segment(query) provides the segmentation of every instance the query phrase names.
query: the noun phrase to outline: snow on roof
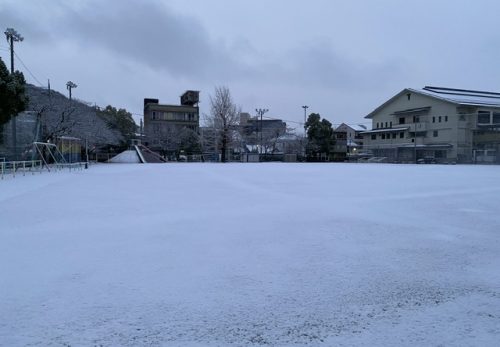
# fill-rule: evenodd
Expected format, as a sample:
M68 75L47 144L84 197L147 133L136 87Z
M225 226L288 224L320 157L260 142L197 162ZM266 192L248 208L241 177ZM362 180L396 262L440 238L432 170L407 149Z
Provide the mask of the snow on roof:
M422 89L414 91L427 95L454 103L463 105L486 106L500 107L500 93L481 91L458 89L426 86Z
M366 131L367 129L368 128L364 125L360 124L350 124L342 123L335 129L338 129L342 127L348 127L353 130L356 131Z
M291 141L296 140L300 138L302 138L302 136L297 136L299 135L286 133L278 137L278 140L283 141Z
M500 93L484 91L480 91L448 88L425 86L424 88L418 89L406 88L379 106L364 118L372 118L374 114L398 97L407 92L412 92L460 105L473 106L479 106L500 107Z
M355 125L347 125L351 128L356 131L366 131L367 129L368 128L364 125L359 124Z
M408 127L398 127L394 128L386 128L378 129L367 131L362 132L361 134L367 134L378 133L397 132L407 130L410 128Z

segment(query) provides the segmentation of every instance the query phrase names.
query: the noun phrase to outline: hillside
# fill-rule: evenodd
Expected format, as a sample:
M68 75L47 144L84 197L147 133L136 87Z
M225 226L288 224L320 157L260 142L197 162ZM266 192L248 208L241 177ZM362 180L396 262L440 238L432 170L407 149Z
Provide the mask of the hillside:
M51 90L49 95L49 91L44 88L37 87L33 85L26 85L26 92L29 99L29 103L28 110L41 117L43 133L43 139L54 138L60 136L70 136L79 138L87 141L92 146L119 145L123 138L121 134L116 130L110 128L106 122L97 114L96 108L76 99L69 100L66 96L58 92Z
M16 118L17 140L17 152L21 155L29 149L34 141L40 141L45 142L49 140L54 141L59 137L64 136L75 137L82 140L82 145L86 141L90 149L110 146L119 146L126 141L116 125L112 124L112 118L105 119L95 108L82 101L74 99L70 101L67 97L60 93L52 90L49 97L49 91L44 88L37 87L33 85L26 85L26 94L29 100L26 111L19 114ZM0 128L0 158L12 158L12 124L10 120Z

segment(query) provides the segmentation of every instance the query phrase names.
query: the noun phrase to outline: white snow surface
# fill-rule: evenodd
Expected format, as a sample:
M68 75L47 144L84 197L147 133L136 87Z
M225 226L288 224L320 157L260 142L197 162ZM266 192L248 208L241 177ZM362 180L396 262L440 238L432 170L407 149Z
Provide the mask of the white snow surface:
M8 177L0 182L0 346L451 346L499 346L500 337L500 166L468 166L351 164L187 164L97 165L87 170Z

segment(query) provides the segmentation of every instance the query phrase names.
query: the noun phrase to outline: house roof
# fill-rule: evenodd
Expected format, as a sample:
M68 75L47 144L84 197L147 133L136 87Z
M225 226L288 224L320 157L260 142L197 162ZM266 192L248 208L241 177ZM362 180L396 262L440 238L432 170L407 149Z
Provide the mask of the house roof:
M363 125L359 124L353 125L355 124L351 124L341 123L336 129L340 128L341 126L345 126L350 128L355 131L366 131L367 129L367 127Z
M426 86L421 89L406 88L385 102L370 113L364 118L372 118L374 114L397 98L404 94L409 92L427 96L457 105L472 106L481 106L496 107L500 108L500 93L493 92L459 89L439 87Z

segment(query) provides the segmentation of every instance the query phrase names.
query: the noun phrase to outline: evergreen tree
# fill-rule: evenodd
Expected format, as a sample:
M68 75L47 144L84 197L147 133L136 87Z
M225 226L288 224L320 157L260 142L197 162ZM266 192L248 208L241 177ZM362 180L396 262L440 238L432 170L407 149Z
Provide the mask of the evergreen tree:
M10 118L15 116L26 109L28 100L25 95L25 88L26 82L24 76L21 72L17 71L11 74L8 70L2 59L0 57L0 126L8 122Z
M100 115L104 118L110 128L117 129L121 133L123 137L125 142L127 142L131 139L135 137L136 128L136 124L132 117L131 113L124 109L118 109L108 104L104 109L100 111Z
M306 153L309 160L319 160L324 155L328 158L331 152L333 152L335 143L335 139L332 124L326 119L321 119L320 115L316 113L311 113L308 118L305 127L308 141L306 147Z

